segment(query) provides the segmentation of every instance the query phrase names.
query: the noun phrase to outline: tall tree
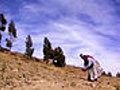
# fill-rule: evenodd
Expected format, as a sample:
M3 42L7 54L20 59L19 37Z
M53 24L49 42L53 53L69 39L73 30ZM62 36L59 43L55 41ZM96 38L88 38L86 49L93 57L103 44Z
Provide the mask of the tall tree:
M33 43L30 35L29 34L26 38L26 47L28 48L32 47Z
M5 31L6 27L4 26L7 24L7 20L6 19L2 13L0 13L0 31Z
M8 31L11 37L12 39L12 37L17 38L17 31L15 27L15 25L13 21L12 20L9 24Z
M44 45L45 47L49 47L49 49L52 49L51 44L47 37L45 37L44 40Z
M5 31L6 27L7 21L3 14L1 12L0 14L0 48L1 46L2 36L1 31Z
M31 58L34 52L34 48L32 48L33 43L30 35L29 34L26 38L26 50L25 54Z
M2 35L0 31L0 33L0 48L1 46Z
M44 61L48 62L50 60L48 59L53 59L53 50L50 42L46 36L44 39L43 51L44 57Z

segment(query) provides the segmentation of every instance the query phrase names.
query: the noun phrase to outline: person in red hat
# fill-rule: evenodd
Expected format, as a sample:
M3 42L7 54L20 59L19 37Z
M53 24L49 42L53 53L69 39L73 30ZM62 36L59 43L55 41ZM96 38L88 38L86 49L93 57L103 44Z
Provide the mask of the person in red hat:
M100 77L102 73L103 70L100 65L98 61L95 60L92 56L88 55L86 55L80 54L80 56L84 61L84 68L81 69L84 71L88 70L88 80L91 81L97 81L98 77Z

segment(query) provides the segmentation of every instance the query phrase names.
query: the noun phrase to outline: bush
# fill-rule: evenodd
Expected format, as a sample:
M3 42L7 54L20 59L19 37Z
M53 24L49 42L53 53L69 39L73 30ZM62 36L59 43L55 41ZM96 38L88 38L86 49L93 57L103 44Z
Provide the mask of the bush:
M120 79L120 75L119 71L116 75L116 77L119 77Z
M61 48L60 47L56 47L58 48L55 48L54 52L53 63L54 65L60 67L64 67L65 65L65 55L64 57L63 52Z
M56 66L61 67L65 66L65 55L64 57L63 52L61 48L59 47L58 47L53 50L50 42L46 36L44 39L43 51L44 57L44 61L49 62L49 59L52 59L53 60L53 64Z
M107 76L108 76L112 77L112 73L110 72L108 72Z

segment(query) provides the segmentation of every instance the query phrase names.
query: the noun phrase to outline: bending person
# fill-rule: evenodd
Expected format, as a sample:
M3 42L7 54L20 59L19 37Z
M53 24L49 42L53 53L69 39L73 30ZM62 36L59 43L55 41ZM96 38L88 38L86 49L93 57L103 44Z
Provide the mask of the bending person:
M80 54L80 56L84 61L84 68L81 70L85 71L88 70L88 80L91 81L97 81L98 77L100 77L103 71L103 70L100 65L98 61L95 60L92 56L88 55L86 55Z

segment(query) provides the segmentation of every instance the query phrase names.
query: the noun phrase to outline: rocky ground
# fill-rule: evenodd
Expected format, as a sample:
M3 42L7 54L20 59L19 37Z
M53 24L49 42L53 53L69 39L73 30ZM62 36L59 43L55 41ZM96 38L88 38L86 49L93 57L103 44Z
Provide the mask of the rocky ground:
M113 77L103 76L96 82L88 82L86 78L87 78L87 72L83 72L80 68L72 66L68 66L68 65L62 68L55 67L55 66L49 63L49 64L44 63L43 61L36 58L34 58L30 59L23 54L16 52L12 52L2 49L0 49L0 90L120 90L120 78Z

